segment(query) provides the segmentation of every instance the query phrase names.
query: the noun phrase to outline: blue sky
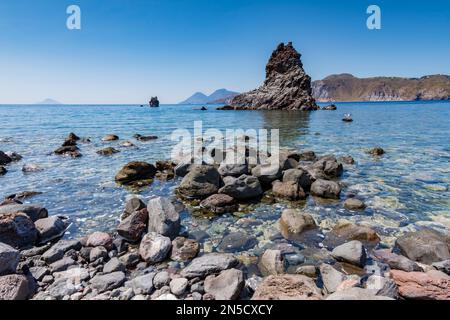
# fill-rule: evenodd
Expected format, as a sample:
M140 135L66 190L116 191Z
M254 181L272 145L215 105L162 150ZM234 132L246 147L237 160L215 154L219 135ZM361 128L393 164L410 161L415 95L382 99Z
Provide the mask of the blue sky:
M79 0L0 0L0 103L33 103L49 97L67 103L144 103L153 95L158 95L163 103L179 102L196 91L210 93L219 87L242 92L256 87L264 80L264 67L272 51L279 42L291 41L302 54L305 68L313 79L320 79L330 74L347 72L362 77L379 75L412 77L437 73L450 74L450 2L445 0L412 1L400 0L344 0L340 1L324 0L305 1L297 0ZM82 30L71 31L66 28L66 8L72 4L80 5L82 15ZM368 30L366 26L366 8L371 4L380 5L382 12L382 30Z

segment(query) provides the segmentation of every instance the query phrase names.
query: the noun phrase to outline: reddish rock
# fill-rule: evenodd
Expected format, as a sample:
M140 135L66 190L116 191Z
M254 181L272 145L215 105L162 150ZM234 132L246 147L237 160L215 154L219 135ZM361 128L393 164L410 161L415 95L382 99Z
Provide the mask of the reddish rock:
M232 213L238 211L239 206L231 196L224 194L214 194L209 197L201 202L200 206L216 214Z
M398 287L399 294L406 299L435 300L450 300L450 277L447 275L439 271L430 271L426 273L418 272L406 272L398 270L391 270L391 278L394 280Z
M117 228L118 234L127 240L131 242L138 242L147 229L148 217L148 212L146 208L134 212L122 221Z
M86 246L91 247L95 247L102 246L108 249L108 250L112 248L113 243L113 239L112 238L108 233L100 232L95 232L93 233L87 237L86 242Z
M323 298L319 288L316 285L313 279L307 277L302 275L289 275L285 275L269 276L258 286L251 300L322 300Z
M294 201L297 200L305 199L306 195L304 191L300 185L297 182L293 181L279 182L281 181L276 181L273 183L272 190L275 197L282 198Z
M199 251L199 244L195 240L187 239L183 237L178 237L172 241L172 248L171 259L177 261L187 261L192 259L196 257Z
M14 275L8 275L0 277L0 300L26 300L32 294L31 290L32 286L30 284L28 280L25 276L13 274Z
M359 226L352 223L348 221L339 221L330 232L326 234L325 244L331 247L335 247L349 241L356 240L360 241L367 247L372 247L376 245L380 240L380 239L376 232L370 228L365 226Z

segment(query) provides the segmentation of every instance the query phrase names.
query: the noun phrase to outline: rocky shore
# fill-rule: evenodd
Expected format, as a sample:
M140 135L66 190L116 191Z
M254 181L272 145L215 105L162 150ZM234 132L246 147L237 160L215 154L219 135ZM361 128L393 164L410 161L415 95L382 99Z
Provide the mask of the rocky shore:
M211 165L191 163L190 159L175 161L159 161L154 164L138 161L127 163L115 176L116 183L124 187L145 188L156 179L175 182L177 186L171 195L143 199L132 196L127 202L116 228L107 232L95 232L79 239L68 239L64 234L71 222L69 218L47 210L41 204L23 204L35 193L27 192L7 196L0 206L0 300L173 300L232 300L237 299L360 300L409 299L450 300L450 236L428 228L406 232L387 245L373 228L343 220L328 225L297 205L311 196L319 202L335 201L351 213L365 210L367 200L347 191L341 177L354 162L351 156L316 155L313 151L282 149L277 170L268 170L264 163L231 165L222 163ZM218 234L216 242L205 241L206 235L192 224L186 226L184 212L203 217L224 217L238 221L239 229L210 222ZM270 226L274 231L267 237L267 229L260 229L263 222L250 218L254 206L265 202L285 207L277 217L277 223ZM77 142L85 141L72 133L53 156L81 157ZM14 159L13 154L0 152L0 165L7 167ZM367 152L381 161L385 150L375 148ZM115 150L103 150L98 156L113 155ZM104 141L117 141L117 136L107 135Z

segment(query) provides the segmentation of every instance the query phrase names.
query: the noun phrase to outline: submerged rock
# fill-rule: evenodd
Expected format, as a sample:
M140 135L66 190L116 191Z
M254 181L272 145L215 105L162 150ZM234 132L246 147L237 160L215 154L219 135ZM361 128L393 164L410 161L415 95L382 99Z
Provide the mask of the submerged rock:
M423 229L423 230L408 233L396 240L396 245L405 256L412 260L427 264L433 264L431 263L450 259L450 254L448 244L444 236L436 231L429 229Z
M290 239L298 237L301 233L305 231L310 230L317 228L316 224L313 217L309 214L305 213L302 213L297 210L291 209L285 209L282 213L279 223L280 230L282 234L286 239Z
M144 142L158 139L158 137L156 136L145 136L138 134L136 134L133 136L136 140Z
M117 174L115 178L115 181L121 184L130 184L136 181L152 179L156 173L156 169L154 165L145 162L141 162L135 161L136 162L131 162L124 166Z
M199 245L197 241L191 239L187 239L183 237L176 237L172 242L172 248L171 259L175 261L188 261L196 257L199 251Z
M367 153L374 156L380 156L386 153L385 152L381 147L375 147L375 148L368 150Z
M116 149L111 147L108 147L97 151L96 153L102 155L107 156L112 155L116 153L119 153L120 151Z
M116 135L112 134L108 134L102 138L102 141L108 142L109 141L114 141L119 140L119 137Z
M245 251L250 249L254 247L257 243L256 238L246 233L240 232L234 232L225 236L220 243L218 247L218 251L223 252L230 252L230 253L234 252Z
M28 164L24 164L22 168L22 172L27 173L39 172L44 170L43 168L38 165L29 163Z
M313 279L307 277L302 275L273 275L264 279L262 283L257 288L251 300L322 300L323 298L319 288L316 285Z
M266 78L263 86L255 90L241 94L233 98L230 104L241 109L276 109L299 110L317 110L318 108L312 95L311 80L309 76L304 72L300 54L295 50L291 42L285 44L281 43L273 53L266 67Z
M345 220L340 220L333 228L328 234L327 232L324 244L328 246L335 247L339 245L352 240L356 240L360 241L365 245L369 247L375 246L380 240L380 239L376 232L370 228L365 226L359 226L354 224L349 221Z
M344 201L344 207L349 210L363 210L367 207L366 206L361 200L354 198L350 198Z
M244 285L244 276L241 270L234 269L230 269L221 272L217 277L212 275L207 277L204 284L205 292L213 295L216 300L234 300L238 298L242 289Z
M81 157L83 155L79 152L79 148L77 146L73 145L71 146L62 146L54 151L55 154L58 155L67 155L72 157L75 158Z

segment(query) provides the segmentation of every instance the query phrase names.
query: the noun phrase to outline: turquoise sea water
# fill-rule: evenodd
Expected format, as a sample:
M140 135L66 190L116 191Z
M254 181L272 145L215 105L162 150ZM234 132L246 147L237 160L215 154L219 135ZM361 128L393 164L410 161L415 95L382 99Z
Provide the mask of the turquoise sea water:
M0 197L25 190L44 192L26 202L42 203L52 215L61 214L70 216L73 223L66 237L79 236L95 230L112 231L117 224L127 198L136 192L114 184L114 175L127 162L137 160L152 162L169 158L171 149L175 142L171 141L171 131L181 128L192 129L195 121L202 120L204 128L241 129L280 128L280 145L305 150L314 150L317 154L353 155L356 165L346 165L342 180L346 185L341 201L321 203L311 197L300 207L313 214L324 230L341 217L372 226L383 236L383 241L388 244L392 242L392 238L405 231L424 226L430 226L447 233L450 229L450 102L337 103L338 111L297 112L275 111L217 111L211 106L208 111L194 110L195 106L165 105L154 109L130 105L50 106L0 105L0 150L18 152L24 159L7 167L8 173L0 178ZM192 218L189 210L183 210L183 224L191 231L200 231L206 234L204 251L212 251L227 231L250 231L259 239L259 244L248 253L257 255L278 233L276 223L281 209L292 204L285 203L253 205L244 218L227 215L211 219ZM59 147L69 132L92 139L91 144L79 144L83 158L73 159L51 155L52 151ZM138 192L145 200L154 195L174 197L173 190L177 181L167 183L156 181L153 185ZM347 192L354 192L369 205L363 213L348 212L341 206ZM106 146L112 146L122 151L110 157L99 156L95 151ZM375 145L384 148L387 153L378 159L364 153ZM147 142L136 142L132 136L136 133L159 136L158 140ZM44 169L40 172L24 174L21 169L24 164L37 164ZM121 141L105 143L100 138L109 133L117 134ZM354 123L341 122L343 113L352 113ZM127 148L119 145L125 140L131 140L137 147ZM241 223L249 219L256 220L255 224Z

